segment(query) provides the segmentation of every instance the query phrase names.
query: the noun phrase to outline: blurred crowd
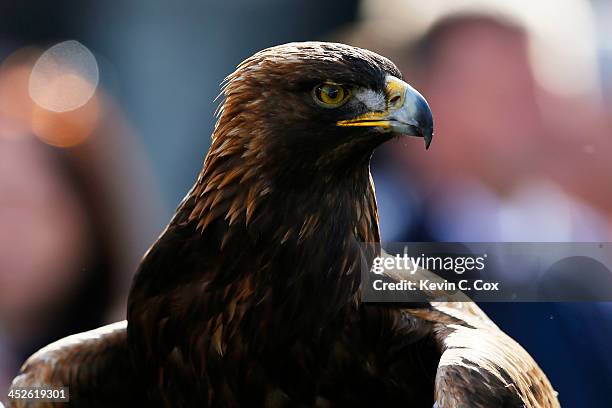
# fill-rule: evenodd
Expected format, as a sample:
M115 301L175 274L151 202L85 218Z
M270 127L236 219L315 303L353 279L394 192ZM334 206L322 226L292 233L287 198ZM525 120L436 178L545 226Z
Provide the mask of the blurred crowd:
M0 5L0 187L0 393L29 353L57 338L124 317L124 304L131 276L141 256L160 231L197 174L209 142L218 84L240 61L260 48L292 40L335 40L372 49L394 60L408 81L426 96L434 113L436 132L431 150L424 152L421 144L409 138L395 141L376 152L373 164L384 241L543 242L612 241L612 33L605 22L612 9L605 1L570 0L538 2L540 6L528 8L525 1L363 0L322 1L274 0L223 2L185 0L180 7L169 1L82 2L64 1ZM612 398L606 390L612 381L612 360L607 349L612 337L612 303L554 304L483 304L483 308L539 361L559 392L563 407L612 406ZM50 52L65 65L44 67Z
M608 242L612 236L612 160L612 131L608 117L610 109L596 93L571 96L551 92L537 82L529 56L529 31L516 23L486 14L471 14L446 16L413 43L386 52L399 64L402 71L428 99L434 113L436 135L431 149L425 153L407 139L385 146L376 156L373 168L380 211L383 240L390 241L511 242ZM612 379L612 362L608 350L612 334L612 303L562 303L512 304L486 303L481 305L499 325L531 352L542 366L559 392L563 406L605 406L612 403L608 390Z

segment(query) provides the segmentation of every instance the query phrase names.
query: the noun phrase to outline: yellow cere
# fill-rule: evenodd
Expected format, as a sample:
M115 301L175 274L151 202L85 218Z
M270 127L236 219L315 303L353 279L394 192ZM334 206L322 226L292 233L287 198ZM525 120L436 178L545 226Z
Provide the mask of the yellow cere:
M388 77L385 86L385 91L387 103L387 110L380 112L368 112L353 119L338 121L336 126L365 126L389 128L391 125L388 119L390 111L403 106L406 90L406 84L402 81L393 77Z

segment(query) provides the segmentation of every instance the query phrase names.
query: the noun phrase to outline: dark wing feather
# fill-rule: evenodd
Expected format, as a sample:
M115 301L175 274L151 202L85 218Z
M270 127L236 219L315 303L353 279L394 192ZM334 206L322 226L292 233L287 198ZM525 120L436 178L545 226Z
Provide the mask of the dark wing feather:
M140 388L136 383L136 376L132 369L128 354L126 336L127 321L122 321L90 331L70 336L53 343L33 354L22 367L20 374L13 380L12 387L61 386L69 387L70 407L119 407L138 406ZM8 408L37 407L67 407L65 403L46 403L18 400L9 400Z
M450 301L440 302L431 302L428 307L413 309L404 309L403 312L433 324L433 335L441 354L435 381L435 408L445 408L470 407L477 408L496 407L519 408L559 408L559 404L556 393L538 365L524 349L495 325L481 309L462 292L449 293L442 291L428 293L435 298L444 297ZM387 274L394 279L442 281L440 277L426 270L420 270L414 275L394 271Z
M472 407L488 407L493 406L519 408L559 408L557 394L540 368L532 358L521 346L492 323L476 304L467 302L442 302L433 304L436 313L454 318L462 323L450 324L439 322L434 330L442 352L437 372L435 397L439 407L453 407L465 405L468 401Z

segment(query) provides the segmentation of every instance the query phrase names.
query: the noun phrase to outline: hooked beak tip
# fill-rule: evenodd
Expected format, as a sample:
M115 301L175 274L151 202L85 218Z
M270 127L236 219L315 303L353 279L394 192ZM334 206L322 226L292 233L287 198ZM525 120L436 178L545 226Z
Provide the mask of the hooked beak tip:
M423 132L423 137L425 144L425 149L428 150L430 146L433 139L433 129L429 128L430 129L425 129Z

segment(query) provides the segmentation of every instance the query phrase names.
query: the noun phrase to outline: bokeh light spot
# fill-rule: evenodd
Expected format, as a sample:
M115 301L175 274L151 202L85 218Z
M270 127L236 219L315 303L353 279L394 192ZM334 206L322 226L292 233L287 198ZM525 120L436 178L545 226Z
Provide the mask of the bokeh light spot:
M56 112L64 112L76 109L87 103L94 94L99 80L99 72L96 59L89 49L77 41L71 40L56 44L47 50L39 57L32 70L29 81L29 95L42 108Z
M31 124L33 132L45 143L57 147L67 148L76 146L86 141L91 135L97 126L100 113L100 101L96 94L86 105L68 112L53 112L36 105L33 110Z

